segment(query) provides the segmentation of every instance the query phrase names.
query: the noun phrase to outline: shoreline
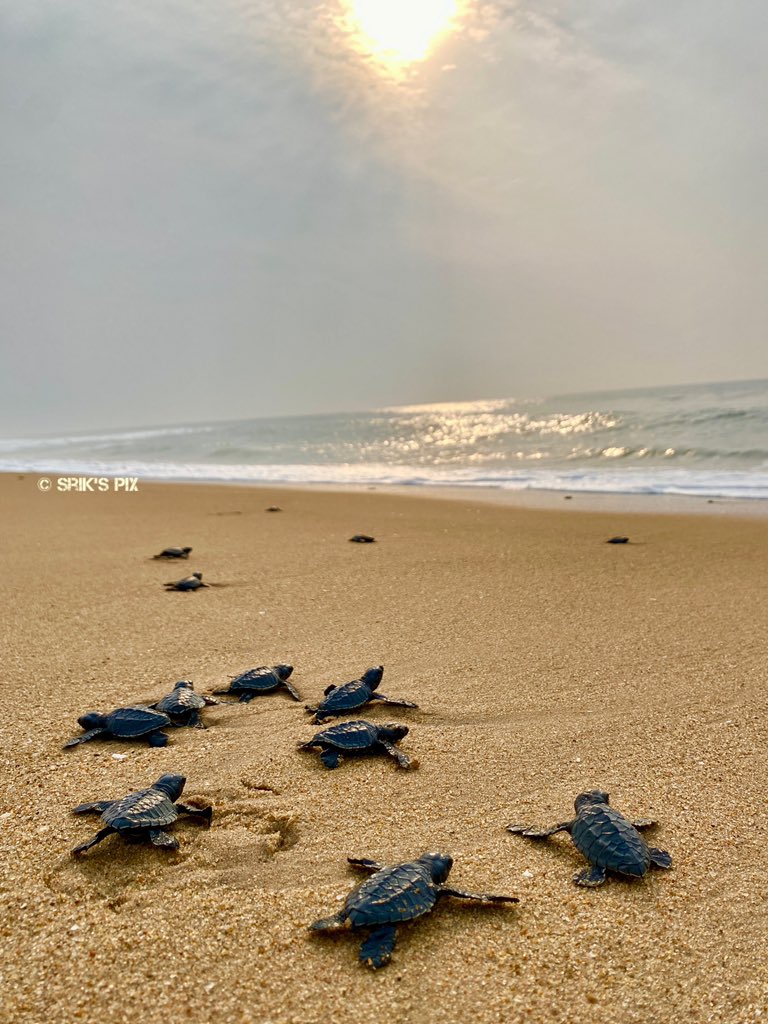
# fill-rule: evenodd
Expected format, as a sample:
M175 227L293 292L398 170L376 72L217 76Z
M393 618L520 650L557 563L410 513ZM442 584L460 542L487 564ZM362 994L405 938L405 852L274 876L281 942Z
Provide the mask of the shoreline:
M626 492L566 491L534 488L516 489L487 486L372 484L338 484L307 482L289 482L209 480L180 480L149 477L138 477L138 488L148 485L170 487L212 487L235 490L254 490L292 493L297 492L343 494L378 493L384 495L458 501L470 504L474 502L525 509L550 510L568 509L573 511L660 515L710 515L740 518L768 519L768 500L760 498L715 497L675 494L642 494ZM0 480L11 479L38 481L43 475L36 472L2 471ZM109 480L121 476L114 471L105 474ZM54 481L65 474L57 472L48 474Z

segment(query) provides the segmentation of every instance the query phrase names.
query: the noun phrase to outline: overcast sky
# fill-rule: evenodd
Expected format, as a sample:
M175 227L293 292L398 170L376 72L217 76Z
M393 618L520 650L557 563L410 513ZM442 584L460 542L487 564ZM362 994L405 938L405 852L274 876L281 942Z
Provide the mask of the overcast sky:
M206 0L8 0L0 17L0 434L190 421L768 376L765 189L768 4L763 0L482 0L464 4L445 28L453 0ZM402 60L425 42L434 32L425 59ZM400 5L412 12L405 24L391 24Z

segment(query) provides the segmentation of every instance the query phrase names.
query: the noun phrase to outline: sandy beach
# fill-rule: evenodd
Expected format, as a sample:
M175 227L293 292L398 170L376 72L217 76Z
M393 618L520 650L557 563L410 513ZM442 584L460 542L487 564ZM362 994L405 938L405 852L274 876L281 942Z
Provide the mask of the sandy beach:
M204 1024L544 1022L647 1024L652 1021L742 1024L768 1017L766 622L768 618L768 519L580 509L577 500L543 510L462 498L141 483L137 493L40 493L29 475L0 478L4 541L2 796L0 806L0 973L4 1022L39 1024L191 1021ZM308 704L375 664L385 665L382 693L419 702L419 711L375 706L355 716L410 725L402 750L420 760L418 771L400 772L389 759L347 760L334 772L295 747L317 731L306 712L283 692L205 711L208 730L172 729L167 748L100 741L63 751L81 713L158 699L182 678L208 693L242 670L278 661L295 665L292 680ZM520 896L520 906L491 908L445 898L431 916L402 928L392 964L376 973L357 963L358 935L313 936L306 926L334 912L359 877L344 863L348 854L394 864L433 849L452 853L454 886ZM586 891L570 881L585 863L566 835L537 846L504 831L512 820L544 826L569 818L577 792L601 786L629 818L658 817L652 843L672 852L674 870ZM187 775L186 796L214 803L211 830L183 818L174 827L181 849L171 853L110 838L76 862L69 851L97 831L99 820L70 814L81 801L117 798L149 784L166 771ZM190 594L164 592L162 584L197 570L221 586ZM176 543L194 547L189 562L163 563L149 556ZM376 545L348 544L357 531L376 536ZM631 537L628 546L604 543L614 533Z

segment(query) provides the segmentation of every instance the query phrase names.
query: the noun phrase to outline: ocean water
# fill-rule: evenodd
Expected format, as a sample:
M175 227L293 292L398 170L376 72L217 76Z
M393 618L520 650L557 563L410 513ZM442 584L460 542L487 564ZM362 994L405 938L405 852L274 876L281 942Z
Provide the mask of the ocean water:
M77 475L131 475L146 479L352 484L438 485L649 494L682 494L718 497L768 498L768 380L568 395L399 407L352 413L285 417L88 433L68 436L0 440L0 471Z

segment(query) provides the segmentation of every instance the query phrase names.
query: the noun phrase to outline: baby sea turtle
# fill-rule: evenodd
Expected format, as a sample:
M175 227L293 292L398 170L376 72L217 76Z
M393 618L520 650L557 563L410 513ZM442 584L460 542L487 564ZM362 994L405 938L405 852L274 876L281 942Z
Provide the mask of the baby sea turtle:
M189 576L181 580L168 582L164 584L167 590L185 591L194 591L200 588L210 586L202 581L203 572L194 572Z
M150 706L170 717L171 724L178 726L187 726L202 729L206 728L200 717L199 711L207 705L215 705L219 703L215 698L197 694L194 690L194 686L192 682L185 680L176 683L173 690L159 701Z
M395 706L415 708L419 706L412 702L395 700L375 692L381 681L384 670L382 665L367 670L360 679L341 685L331 685L324 690L325 699L316 707L306 706L306 710L314 715L317 723L355 710L372 701L377 701Z
M163 830L177 820L179 814L186 814L200 819L210 826L213 807L199 808L178 802L187 781L183 775L164 774L148 788L134 792L116 801L99 801L80 805L73 810L75 814L99 813L105 825L90 841L77 847L72 851L72 855L80 855L115 832L130 842L149 841L154 845L168 849L178 849L178 841Z
M240 702L247 703L261 694L268 693L280 687L285 688L294 700L300 701L301 697L296 689L288 680L293 671L293 665L279 664L272 666L264 666L251 669L234 678L227 689L213 691L215 695L230 694L237 696Z
M373 536L361 534L357 534L352 536L349 540L351 542L363 544L367 544L377 542Z
M407 735L409 731L408 726L391 723L378 726L363 720L357 720L343 723L317 733L309 742L299 744L299 749L305 750L320 749L320 759L327 768L332 769L338 767L341 755L374 754L386 754L393 758L401 768L418 767L418 762L410 758L396 747L396 743Z
M144 739L153 747L165 746L168 741L167 735L160 730L171 725L171 720L167 714L143 705L136 705L117 709L106 715L96 712L90 712L78 718L78 724L86 731L80 736L73 738L64 745L64 749L100 738L128 739L126 740Z
M272 505L267 507L266 507L265 511L273 513L276 512L280 512L284 510L280 506Z
M374 968L380 968L389 962L395 945L397 924L417 918L431 911L440 896L446 895L488 903L518 903L518 897L471 893L444 885L453 864L452 858L447 854L427 853L415 860L386 868L373 860L348 858L348 862L353 866L373 873L371 877L350 892L341 911L330 918L318 920L309 927L314 931L334 931L349 928L367 927L371 931L359 950L359 961Z
M647 845L639 830L651 827L657 823L651 819L629 820L609 805L609 794L599 790L582 792L575 798L576 819L558 824L547 830L538 830L522 825L509 825L508 831L532 839L542 840L560 831L568 831L574 844L589 862L590 867L575 875L573 881L579 886L596 887L605 883L607 872L632 877L642 877L652 867L671 868L672 858L668 852Z
M613 536L606 541L606 543L611 544L625 544L629 543L629 538L625 536Z
M155 559L187 559L193 548L186 546L188 547L170 547L165 549L153 557Z

